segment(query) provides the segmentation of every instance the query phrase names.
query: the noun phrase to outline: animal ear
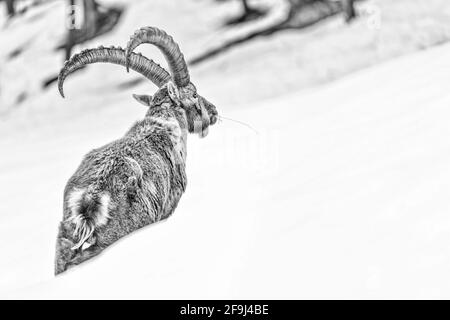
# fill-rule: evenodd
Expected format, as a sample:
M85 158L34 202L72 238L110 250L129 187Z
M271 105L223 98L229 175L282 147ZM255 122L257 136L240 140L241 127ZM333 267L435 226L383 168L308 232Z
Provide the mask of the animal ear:
M171 81L167 83L167 87L168 93L172 101L176 103L178 105L180 102L180 94L178 89L175 84Z
M133 94L132 96L140 103L144 105L145 106L150 106L151 101L152 97L153 96L147 95L143 95Z

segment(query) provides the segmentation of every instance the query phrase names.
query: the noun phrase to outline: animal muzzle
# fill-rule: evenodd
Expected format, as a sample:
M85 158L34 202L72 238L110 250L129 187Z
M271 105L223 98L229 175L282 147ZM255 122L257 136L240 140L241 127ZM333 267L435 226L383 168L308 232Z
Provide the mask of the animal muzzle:
M208 134L209 130L209 126L211 122L210 117L208 113L202 105L201 107L201 122L199 128L200 126L201 130L199 130L199 136L202 138L206 137Z
M210 102L206 99L202 97L201 97L200 101L202 106L206 111L208 115L209 119L209 125L214 125L217 121L218 117L218 113L216 108L215 105Z

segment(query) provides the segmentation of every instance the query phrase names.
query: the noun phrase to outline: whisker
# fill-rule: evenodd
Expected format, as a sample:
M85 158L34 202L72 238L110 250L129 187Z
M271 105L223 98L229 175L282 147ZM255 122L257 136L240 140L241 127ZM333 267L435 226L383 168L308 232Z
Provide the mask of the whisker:
M237 120L226 117L219 115L219 120L223 120L223 119L235 122L244 126L255 132L258 136L259 134L259 132L250 125L244 122Z

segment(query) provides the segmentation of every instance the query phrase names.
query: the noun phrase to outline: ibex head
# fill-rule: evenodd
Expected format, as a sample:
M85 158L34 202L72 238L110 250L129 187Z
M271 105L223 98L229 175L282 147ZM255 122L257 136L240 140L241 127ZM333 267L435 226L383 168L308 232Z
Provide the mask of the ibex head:
M65 78L71 73L87 64L102 62L111 63L126 66L127 70L131 69L141 74L150 80L161 89L167 89L159 91L167 92L175 107L180 107L185 111L189 133L198 133L202 137L207 135L209 125L216 124L218 113L215 106L206 99L198 94L195 85L191 82L186 62L176 42L164 31L154 27L145 27L136 31L127 44L126 51L120 47L101 47L94 49L87 49L75 55L66 63L59 76L59 91L64 98L63 86ZM133 52L136 47L144 43L153 44L161 50L167 60L170 70L170 74L163 68L152 60ZM150 108L155 101L151 95L132 95L137 100Z
M181 107L185 110L187 118L189 132L199 133L202 137L206 136L209 125L216 123L218 114L215 106L203 97L198 94L195 85L191 82L186 62L177 44L172 37L160 29L152 27L145 27L136 31L127 44L126 55L126 65L128 70L133 52L139 45L146 43L152 44L156 46L161 50L168 62L173 81L168 81L167 86L168 94L175 105Z

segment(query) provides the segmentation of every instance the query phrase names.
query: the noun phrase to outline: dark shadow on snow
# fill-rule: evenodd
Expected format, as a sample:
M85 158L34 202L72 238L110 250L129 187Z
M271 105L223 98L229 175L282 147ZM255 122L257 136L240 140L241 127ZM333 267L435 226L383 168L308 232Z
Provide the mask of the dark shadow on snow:
M141 78L136 78L134 79L125 81L125 82L120 83L117 87L119 89L123 90L131 88L136 86L141 83L145 81L145 79Z
M341 2L335 2L325 0L311 1L295 1L291 1L291 7L286 18L280 22L264 29L255 31L239 38L233 39L216 48L214 48L188 61L189 65L195 65L225 52L237 46L256 38L270 36L281 31L297 29L298 30L306 28L311 26L330 17L334 16L343 12L343 8Z
M224 22L225 26L231 26L240 24L256 20L266 15L267 11L262 9L256 8L249 8L249 9L245 11L240 15L236 17L230 18Z

